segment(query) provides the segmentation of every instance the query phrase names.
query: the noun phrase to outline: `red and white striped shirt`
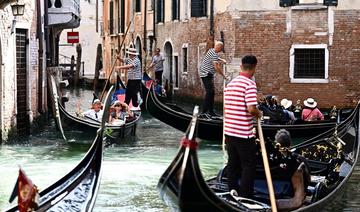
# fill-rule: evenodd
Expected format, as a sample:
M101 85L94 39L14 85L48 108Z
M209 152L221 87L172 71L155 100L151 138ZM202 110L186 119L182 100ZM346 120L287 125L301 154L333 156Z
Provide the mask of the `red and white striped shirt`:
M257 90L256 83L249 78L246 74L240 73L240 75L231 81L226 87L224 93L224 108L225 112L224 121L224 130L226 135L243 138L249 138L254 137L253 132L253 116L248 112L247 107L249 105L257 105Z

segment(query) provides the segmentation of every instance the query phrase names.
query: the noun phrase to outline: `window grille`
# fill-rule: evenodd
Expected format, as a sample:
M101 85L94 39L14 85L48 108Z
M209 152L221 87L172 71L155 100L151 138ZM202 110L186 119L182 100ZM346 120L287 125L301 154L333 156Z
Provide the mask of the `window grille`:
M314 49L308 48L310 49L295 49L294 52L295 57L294 62L294 78L317 78L321 79L325 78L325 49Z

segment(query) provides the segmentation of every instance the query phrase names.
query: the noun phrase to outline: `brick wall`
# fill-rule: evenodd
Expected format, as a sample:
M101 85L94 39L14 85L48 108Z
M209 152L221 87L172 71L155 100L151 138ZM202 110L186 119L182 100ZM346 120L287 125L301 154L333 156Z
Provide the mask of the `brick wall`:
M284 98L304 100L308 97L314 97L318 102L320 107L330 107L335 104L339 107L352 106L357 102L360 96L359 63L360 57L360 29L360 10L334 10L334 33L332 46L330 44L328 14L328 9L318 10L294 10L290 12L285 10L263 11L238 11L230 13L223 13L215 15L215 39L220 39L220 31L224 31L225 45L225 54L221 52L221 56L229 62L229 72L236 71L232 76L236 76L239 69L239 62L241 57L250 53L256 55L259 61L256 77L259 89L263 94L271 94L279 96L279 99ZM204 43L209 33L209 19L191 19L186 22L167 22L163 25L157 25L157 46L163 49L165 42L171 41L173 48L173 52L179 54L180 88L174 92L177 94L201 97L203 90L197 71L198 61L197 48L200 43ZM293 44L327 44L329 52L329 83L291 83L289 75L290 57L290 49ZM181 49L183 43L189 43L188 52L189 59L188 74L181 74L182 68L182 56ZM216 101L222 101L222 77L216 76Z

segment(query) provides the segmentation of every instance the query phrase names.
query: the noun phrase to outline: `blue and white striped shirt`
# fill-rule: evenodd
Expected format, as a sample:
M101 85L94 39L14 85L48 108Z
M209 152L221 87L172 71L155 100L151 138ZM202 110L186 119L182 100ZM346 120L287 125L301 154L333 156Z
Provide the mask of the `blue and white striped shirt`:
M128 69L128 80L138 80L142 78L141 76L142 74L141 67L141 63L138 57L136 57L132 59L128 58L125 59L125 64L127 65L132 64L133 66L132 68Z
M215 69L213 64L211 63L214 61L220 61L219 56L215 51L214 48L212 48L208 50L208 51L203 59L203 60L200 66L199 73L200 77L205 77L209 75L209 74L214 75L215 75Z

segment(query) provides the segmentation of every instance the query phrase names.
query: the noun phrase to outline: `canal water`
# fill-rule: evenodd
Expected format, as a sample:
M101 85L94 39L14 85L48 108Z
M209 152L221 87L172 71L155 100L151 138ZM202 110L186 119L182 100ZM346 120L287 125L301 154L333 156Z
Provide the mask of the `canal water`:
M120 211L129 212L137 211L141 212L170 211L159 197L156 188L158 180L172 160L176 153L183 133L153 118L144 112L137 128L137 134L135 138L126 140L121 143L111 144L106 147L103 164L103 170L100 189L97 198L94 211L101 212L116 212ZM12 205L7 202L16 180L19 166L23 169L31 180L37 185L40 190L45 188L70 171L81 159L89 148L93 138L88 138L80 132L74 130L65 132L69 140L65 142L56 130L53 120L40 133L30 136L28 140L15 144L0 146L0 212ZM360 211L360 168L358 165L350 180L337 200L328 204L324 211ZM203 175L206 179L215 175L224 162L221 145L213 142L201 141L199 151L199 160ZM85 108L92 101L91 92L81 92L72 95L78 95ZM76 102L69 102L74 106L69 108L75 108Z

